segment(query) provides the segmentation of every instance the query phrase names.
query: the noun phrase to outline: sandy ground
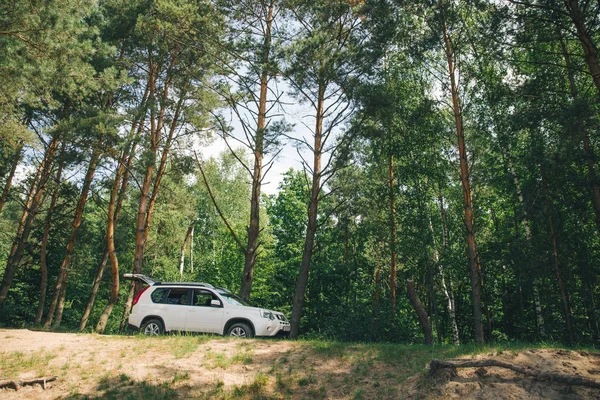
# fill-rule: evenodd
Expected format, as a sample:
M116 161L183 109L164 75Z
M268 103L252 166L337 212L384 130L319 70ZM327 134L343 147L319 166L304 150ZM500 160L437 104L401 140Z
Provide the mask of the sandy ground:
M487 367L482 369L472 368L457 369L458 375L453 377L443 376L430 380L420 379L412 383L411 396L418 399L423 392L428 393L428 397L474 399L600 399L600 390L578 386L546 381L537 381L532 378L504 368L494 367ZM512 364L521 367L527 367L532 371L543 373L583 377L600 382L600 354L583 351L573 351L550 349L531 349L519 352L508 351L500 353L482 354L472 357L462 357L456 360L471 359L475 360L492 359Z
M483 371L474 368L458 369L458 376L430 378L423 372L408 378L399 378L394 368L369 355L363 347L357 346L355 352L342 355L316 351L303 342L264 340L236 340L206 336L145 338L137 336L110 336L83 334L40 332L25 330L0 329L0 380L28 379L46 376L58 376L57 381L48 384L46 391L39 385L23 387L17 391L10 389L0 389L0 399L74 399L102 397L123 398L134 390L135 398L151 398L166 392L166 398L191 398L356 399L427 399L448 398L495 399L600 399L600 391L552 382L539 382L502 368L487 368ZM534 349L523 351L476 355L474 359L493 358L546 372L587 377L600 382L600 354L587 352L549 349ZM164 386L170 390L163 393Z

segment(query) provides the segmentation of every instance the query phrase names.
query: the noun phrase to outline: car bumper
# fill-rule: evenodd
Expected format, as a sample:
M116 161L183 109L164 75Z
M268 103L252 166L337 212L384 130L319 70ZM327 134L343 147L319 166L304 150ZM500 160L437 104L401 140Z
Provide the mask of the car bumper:
M261 324L258 326L255 325L255 336L260 337L280 337L289 335L290 329L289 323L285 323L277 320L272 320Z

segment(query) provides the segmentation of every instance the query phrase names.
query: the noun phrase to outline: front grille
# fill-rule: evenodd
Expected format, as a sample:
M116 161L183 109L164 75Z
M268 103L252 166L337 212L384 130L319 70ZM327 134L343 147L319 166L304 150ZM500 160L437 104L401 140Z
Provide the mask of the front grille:
M285 316L286 315L280 314L276 314L277 319L281 321L286 321L287 323L287 320Z

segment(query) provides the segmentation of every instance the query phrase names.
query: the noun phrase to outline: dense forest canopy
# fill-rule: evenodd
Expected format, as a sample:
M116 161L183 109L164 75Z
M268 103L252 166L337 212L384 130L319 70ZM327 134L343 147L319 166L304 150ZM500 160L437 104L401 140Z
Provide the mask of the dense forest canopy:
M285 312L292 321L292 336L313 335L344 340L454 343L517 340L599 345L600 190L598 172L600 113L600 3L594 0L146 0L15 0L0 7L0 324L106 332L123 331L137 286L119 278L131 271L168 281L203 281L228 288L257 304ZM298 167L287 170L274 194L263 191L273 167L290 164L282 149L294 147ZM219 155L205 151L216 140L226 145Z

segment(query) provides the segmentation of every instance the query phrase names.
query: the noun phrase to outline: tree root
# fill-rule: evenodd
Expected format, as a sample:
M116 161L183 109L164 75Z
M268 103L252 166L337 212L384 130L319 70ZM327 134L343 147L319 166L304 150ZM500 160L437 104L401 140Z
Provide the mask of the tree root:
M494 367L505 368L530 377L540 381L550 381L570 385L582 386L591 388L600 389L600 382L581 376L565 375L536 371L529 367L523 367L500 361L491 359L485 360L476 360L452 361L433 359L429 365L429 369L428 376L435 376L441 369L450 369L455 373L457 368L471 368Z
M55 381L57 378L57 376L52 376L50 377L43 377L26 380L4 380L0 381L0 388L12 388L15 390L19 390L23 386L40 384L44 390L48 387L45 385L49 382Z

